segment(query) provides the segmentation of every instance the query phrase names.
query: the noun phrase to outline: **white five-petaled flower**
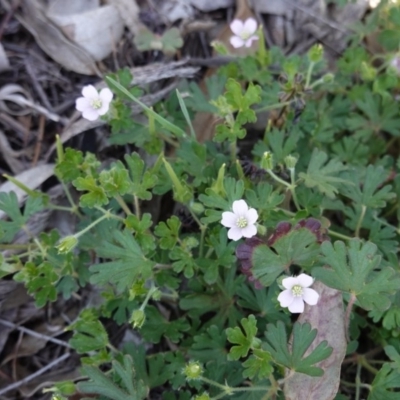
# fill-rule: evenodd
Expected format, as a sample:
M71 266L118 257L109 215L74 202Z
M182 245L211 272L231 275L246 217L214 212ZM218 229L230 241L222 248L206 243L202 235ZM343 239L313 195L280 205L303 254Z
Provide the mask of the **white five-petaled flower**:
M257 230L255 224L258 218L258 214L256 210L248 207L247 203L243 200L238 200L233 202L232 207L233 212L228 211L222 213L222 217L221 224L226 227L230 228L228 232L228 238L236 241L243 237L250 238L257 234Z
M233 20L230 25L230 28L234 34L230 39L231 45L235 48L239 48L244 46L246 47L250 47L253 41L259 39L256 33L257 29L257 21L253 18L249 18L243 22L238 19Z
M314 290L309 287L313 284L314 280L311 276L303 273L296 277L290 277L282 279L282 284L285 290L280 293L278 297L281 307L287 307L291 313L302 313L304 310L304 302L310 305L316 305L319 298L319 294Z
M88 85L82 88L82 93L83 97L76 99L76 109L82 113L83 118L92 121L96 120L100 116L106 114L109 109L110 103L113 97L113 94L109 88L103 88L99 93L94 86Z

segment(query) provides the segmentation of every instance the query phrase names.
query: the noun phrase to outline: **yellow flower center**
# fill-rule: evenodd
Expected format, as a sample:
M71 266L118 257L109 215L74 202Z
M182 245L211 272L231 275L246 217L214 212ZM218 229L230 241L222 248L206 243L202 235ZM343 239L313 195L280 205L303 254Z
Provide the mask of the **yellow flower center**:
M303 287L300 285L294 285L291 290L292 290L292 293L294 297L301 297L303 294Z
M238 218L236 222L237 227L241 228L245 228L248 224L248 222L246 218L242 216Z
M96 110L101 108L102 106L102 100L100 98L96 98L91 101L91 105L93 109L97 109Z

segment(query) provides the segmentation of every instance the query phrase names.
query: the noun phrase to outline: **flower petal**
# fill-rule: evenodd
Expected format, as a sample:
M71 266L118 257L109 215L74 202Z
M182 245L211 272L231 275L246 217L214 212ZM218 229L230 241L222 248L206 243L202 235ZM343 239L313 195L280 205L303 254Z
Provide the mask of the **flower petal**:
M239 48L244 46L243 45L246 43L240 37L236 36L232 36L230 39L230 40L231 45L235 48Z
M304 310L304 302L302 298L297 296L289 306L288 308L291 313L302 313Z
M240 36L244 28L244 25L242 21L238 19L234 19L230 24L230 28L232 32L236 35Z
M257 30L257 21L253 18L249 18L244 22L243 27L243 29L250 35L254 34Z
M255 225L253 224L249 225L245 226L247 227L241 229L242 236L248 238L250 238L256 235L257 233L257 229Z
M237 216L233 213L229 211L222 213L222 217L221 224L226 227L232 228L232 227L236 226L236 224Z
M313 289L308 288L304 288L303 291L303 299L307 304L312 305L316 305L318 302L319 298L319 294Z
M98 110L90 109L85 109L82 113L82 117L90 121L94 121L94 120L98 119L99 115L97 111Z
M246 216L246 215L248 211L248 207L247 203L243 200L236 200L238 201L234 201L232 205L233 212L238 216Z
M287 307L294 301L294 297L291 291L292 290L285 290L281 292L277 298L277 299L280 303L280 306L283 307Z
M291 290L293 286L299 283L296 277L287 277L282 280L282 284L285 289Z
M253 41L258 40L258 36L252 36L245 41L245 46L247 47L251 47Z
M257 221L258 217L258 214L256 210L252 208L251 208L247 211L246 216L246 218L248 222L248 224L253 224Z
M306 274L303 273L297 276L298 282L303 288L306 288L312 285L314 281L314 279L310 276Z
M111 90L108 88L102 88L99 94L100 99L102 100L103 104L105 103L109 103L111 102L113 98L113 94Z
M230 229L229 228L228 234L228 238L232 240L236 241L242 238L242 231L239 227L235 226Z
M92 109L92 107L91 107L88 99L84 97L79 97L81 98L77 98L75 104L76 102L76 109L81 112L82 112L88 109Z
M110 103L108 102L103 102L102 106L98 109L96 110L99 115L103 115L107 113L109 109Z
M92 85L88 85L82 88L82 95L86 98L90 99L97 98L99 94L95 87Z

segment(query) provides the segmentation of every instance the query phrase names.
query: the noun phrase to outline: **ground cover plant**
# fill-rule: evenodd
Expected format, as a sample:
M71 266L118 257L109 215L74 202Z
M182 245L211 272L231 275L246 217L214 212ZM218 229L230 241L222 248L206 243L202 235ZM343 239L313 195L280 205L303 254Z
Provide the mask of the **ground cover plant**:
M151 108L140 100L145 89L131 86L132 76L124 69L105 77L108 88L82 87L82 96L76 99L76 108L87 121L102 119L111 127L110 141L121 149L121 158L105 164L99 155L66 146L56 137L56 175L70 203L61 207L40 190L32 190L10 177L29 196L22 210L15 193L0 193L0 208L8 217L0 221L1 242L5 249L20 250L2 258L0 277L23 282L38 307L44 307L59 298L79 297L80 289L91 286L98 294L96 302L88 303L68 328L70 335L65 351L79 354L82 376L45 387L54 400L66 399L78 393L84 397L118 400L163 399L167 400L246 399L344 399L393 400L400 397L400 272L398 259L400 176L400 121L398 95L400 84L400 8L383 2L359 27L334 68L328 68L322 44L315 45L303 56L285 56L280 48L266 48L262 29L253 18L231 22L231 46L256 50L223 66L205 82L210 90L206 96L195 82L184 82L167 98ZM48 208L61 210L77 220L77 231L64 236L57 230L33 234L27 245L12 247L13 239L33 215ZM197 112L207 112L216 116L213 140L199 141L192 123ZM128 339L111 342L106 326L108 321L131 332ZM371 54L363 44L365 36L376 33L380 54ZM157 198L172 205L167 213L154 216L149 210ZM131 116L130 105L140 105L144 118ZM226 56L229 50L217 41L212 45L219 54ZM253 123L265 119L265 129L258 132Z

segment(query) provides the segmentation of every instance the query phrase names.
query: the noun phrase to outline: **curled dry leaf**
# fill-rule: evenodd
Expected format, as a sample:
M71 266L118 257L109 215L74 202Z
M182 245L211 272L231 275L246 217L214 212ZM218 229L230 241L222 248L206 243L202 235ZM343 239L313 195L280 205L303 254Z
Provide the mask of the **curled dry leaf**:
M53 59L65 68L82 74L91 75L101 75L92 56L85 50L78 45L69 40L47 15L44 9L41 5L38 0L21 0L21 8L22 12L16 13L16 17L22 24L35 38L37 43L47 55Z
M306 357L309 354L317 347L319 343L326 340L333 349L332 354L326 359L316 364L316 365L324 370L324 375L320 377L313 377L300 373L295 373L289 377L285 382L284 391L286 400L331 400L335 398L339 386L340 378L341 365L345 355L347 344L345 336L344 315L342 296L341 292L335 289L330 288L319 282L315 282L312 288L320 294L318 305L312 307L306 306L305 310L300 316L298 321L302 323L309 322L312 327L318 330L317 336L305 354Z
M70 15L61 15L49 14L48 16L55 24L59 26L67 38L74 42L87 52L94 60L99 61L109 55L116 47L118 42L122 36L124 28L124 24L118 9L112 5L107 5L95 9Z
M0 89L0 109L11 115L25 115L31 112L32 109L46 116L47 118L57 122L60 120L60 117L57 115L48 111L48 110L32 101L28 92L23 88L19 85L15 84L7 84ZM9 108L6 102L10 102L16 104L22 108L15 109L15 107Z

